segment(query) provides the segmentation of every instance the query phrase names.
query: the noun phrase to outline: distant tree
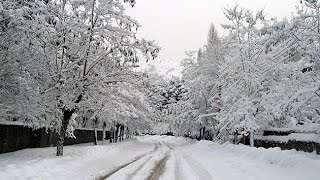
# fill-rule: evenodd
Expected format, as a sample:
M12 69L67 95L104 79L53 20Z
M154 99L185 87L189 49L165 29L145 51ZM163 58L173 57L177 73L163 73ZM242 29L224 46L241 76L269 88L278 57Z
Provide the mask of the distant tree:
M208 33L207 42L207 46L214 46L220 43L220 39L219 39L217 31L213 23L210 26L209 32Z
M224 50L222 49L221 42L213 25L211 25L208 35L208 42L203 51L199 49L197 58L194 58L194 53L187 53L187 58L181 63L184 67L182 78L186 88L187 92L177 104L172 107L174 110L173 116L175 129L176 133L183 134L189 134L200 129L200 131L204 131L206 128L211 130L214 129L218 122L217 115L221 108L221 102L220 98L221 94L221 85L220 81L221 71L221 65L224 60L223 58ZM201 138L204 138L203 133L200 133Z

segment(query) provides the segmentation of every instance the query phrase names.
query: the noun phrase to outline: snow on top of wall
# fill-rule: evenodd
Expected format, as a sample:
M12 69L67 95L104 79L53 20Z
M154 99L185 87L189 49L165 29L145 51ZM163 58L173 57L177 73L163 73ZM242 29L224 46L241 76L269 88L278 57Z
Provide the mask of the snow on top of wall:
M23 122L19 121L11 121L1 120L0 118L0 125L16 125L25 126L25 124Z
M81 130L86 130L91 131L92 130L93 131L95 129L91 128L76 128L74 129ZM97 131L102 131L104 129L101 129L97 128Z
M320 134L320 124L316 123L310 123L303 125L299 125L295 127L289 128L270 128L267 130L274 131L291 131L303 133L315 133Z
M255 139L262 140L271 141L284 142L288 142L289 140L296 141L313 142L320 143L320 134L307 134L297 133L293 133L287 136L263 136L259 135L255 136Z
M0 125L12 125L23 126L27 126L24 122L18 121L12 121L0 120ZM91 128L75 128L73 129L82 130L86 130L91 131L92 129L92 131L95 129ZM102 129L97 129L98 131L102 131Z

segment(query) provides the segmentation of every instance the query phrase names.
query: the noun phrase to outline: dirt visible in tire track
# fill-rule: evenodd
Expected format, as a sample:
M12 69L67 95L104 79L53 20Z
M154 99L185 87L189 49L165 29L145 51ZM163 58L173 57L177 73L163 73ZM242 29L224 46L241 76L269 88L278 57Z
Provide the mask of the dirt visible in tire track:
M165 157L164 157L159 161L158 161L156 165L153 169L151 174L150 175L147 179L148 180L159 180L159 179L164 172L165 170L166 163L169 158L168 154L166 154Z

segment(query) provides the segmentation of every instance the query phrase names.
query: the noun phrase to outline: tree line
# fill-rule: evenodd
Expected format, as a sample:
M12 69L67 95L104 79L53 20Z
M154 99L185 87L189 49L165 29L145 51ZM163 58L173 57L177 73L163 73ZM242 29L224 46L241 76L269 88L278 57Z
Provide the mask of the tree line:
M221 26L229 32L224 38L219 36L213 24L209 30L207 44L197 52L193 51L187 52L182 64L184 68L182 79L187 92L180 101L171 106L172 111L170 125L170 130L177 134L199 136L204 139L208 136L216 140L224 141L237 130L252 131L273 127L290 127L306 123L320 123L320 53L319 45L320 35L320 2L316 0L300 2L292 19L277 20L277 18L267 18L262 10L256 12L245 9L238 5L223 10L228 23Z

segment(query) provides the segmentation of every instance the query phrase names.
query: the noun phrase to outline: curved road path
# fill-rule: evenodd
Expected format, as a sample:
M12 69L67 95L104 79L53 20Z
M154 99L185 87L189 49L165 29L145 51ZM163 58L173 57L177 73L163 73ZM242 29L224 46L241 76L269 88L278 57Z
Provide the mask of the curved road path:
M136 157L131 161L116 167L110 171L96 178L96 179L101 180L138 180L145 179L149 180L170 179L184 180L192 178L193 179L209 180L212 179L211 175L207 171L202 165L183 152L176 149L174 145L169 143L164 140L158 139L153 144L154 148L153 150L142 155ZM186 176L185 170L188 170L187 177ZM192 174L192 176L189 175Z

